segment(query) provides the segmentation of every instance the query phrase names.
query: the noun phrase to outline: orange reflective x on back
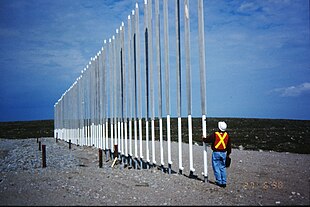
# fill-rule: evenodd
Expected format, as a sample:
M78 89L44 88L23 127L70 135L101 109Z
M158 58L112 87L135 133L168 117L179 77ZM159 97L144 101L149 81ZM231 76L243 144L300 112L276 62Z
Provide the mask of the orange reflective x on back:
M225 144L225 141L224 141L227 136L227 133L225 132L222 137L221 133L217 132L215 132L216 136L215 144L215 148L218 149L222 143L222 147L219 149L226 149L226 146L227 140Z

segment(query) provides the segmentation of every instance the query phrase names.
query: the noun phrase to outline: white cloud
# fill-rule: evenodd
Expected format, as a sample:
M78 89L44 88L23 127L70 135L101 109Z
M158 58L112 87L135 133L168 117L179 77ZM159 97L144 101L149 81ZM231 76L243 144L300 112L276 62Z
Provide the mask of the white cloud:
M310 92L310 84L309 82L305 82L305 83L295 86L292 86L284 88L277 88L270 91L278 94L282 97L296 97Z
M244 2L246 3L242 3L238 9L239 12L246 12L244 13L252 12L256 11L260 7L252 2Z

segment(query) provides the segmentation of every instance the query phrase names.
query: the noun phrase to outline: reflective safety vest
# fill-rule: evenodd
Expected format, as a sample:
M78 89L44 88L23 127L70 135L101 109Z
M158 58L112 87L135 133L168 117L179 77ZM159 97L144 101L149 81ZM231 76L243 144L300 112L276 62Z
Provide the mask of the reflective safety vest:
M224 150L226 149L228 141L228 136L227 132L223 132L225 133L223 134L219 132L215 132L215 140L214 145L215 149Z

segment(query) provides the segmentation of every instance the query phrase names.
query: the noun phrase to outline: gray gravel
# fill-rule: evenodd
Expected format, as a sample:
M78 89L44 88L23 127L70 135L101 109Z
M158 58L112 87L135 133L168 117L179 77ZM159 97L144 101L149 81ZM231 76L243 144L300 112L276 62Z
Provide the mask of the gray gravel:
M310 155L259 151L248 151L240 149L232 149L232 166L227 170L228 176L228 184L226 188L221 188L213 184L214 178L210 159L212 151L208 147L208 161L209 183L205 183L201 174L203 167L202 146L193 145L195 174L199 177L195 179L188 178L189 171L188 150L188 144L183 143L183 160L184 166L183 175L178 174L178 143L172 143L172 174L164 173L157 167L141 170L125 167L119 163L112 168L112 161L104 162L102 168L98 168L98 149L94 147L79 146L73 145L71 150L68 149L68 143L60 140L57 144L53 138L40 138L41 142L46 145L47 159L47 167L42 169L42 152L38 150L38 144L35 139L0 139L0 205L7 205L192 205L309 205L310 167ZM160 161L159 143L156 141L156 159L158 165ZM166 164L167 156L165 143L164 155ZM143 143L144 149L145 158L145 143Z

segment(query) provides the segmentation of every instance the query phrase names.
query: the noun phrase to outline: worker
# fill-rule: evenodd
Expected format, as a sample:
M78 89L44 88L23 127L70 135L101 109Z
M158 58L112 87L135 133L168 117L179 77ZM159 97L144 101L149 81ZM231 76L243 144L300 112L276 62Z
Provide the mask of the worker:
M214 183L219 186L225 188L227 183L227 178L226 180L227 175L226 172L226 158L230 156L231 150L231 141L229 136L227 132L226 133L227 125L224 121L219 121L218 124L218 131L214 132L208 136L206 137L202 136L202 141L206 143L211 143L211 147L213 151L212 156L212 165L216 182Z

